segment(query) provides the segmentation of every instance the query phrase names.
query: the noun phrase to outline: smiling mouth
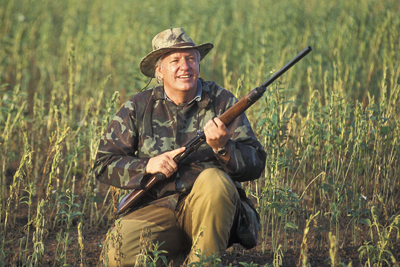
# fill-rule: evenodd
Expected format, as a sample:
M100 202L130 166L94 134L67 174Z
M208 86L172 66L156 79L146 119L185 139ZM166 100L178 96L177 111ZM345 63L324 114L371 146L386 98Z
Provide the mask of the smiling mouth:
M178 78L189 78L193 76L191 75L180 75L182 76L178 76Z

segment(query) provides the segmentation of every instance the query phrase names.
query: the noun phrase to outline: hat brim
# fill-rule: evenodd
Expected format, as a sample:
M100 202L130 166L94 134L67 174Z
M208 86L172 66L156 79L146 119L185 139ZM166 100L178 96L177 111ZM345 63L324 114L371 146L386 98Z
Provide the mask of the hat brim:
M185 49L193 49L193 48L198 50L200 54L200 61L210 52L213 47L213 44L209 43L205 43L197 46L187 46L175 47L173 46L159 49L151 52L142 59L139 65L140 65L140 69L142 73L148 77L153 78L155 78L155 65L158 59L163 55L176 50Z

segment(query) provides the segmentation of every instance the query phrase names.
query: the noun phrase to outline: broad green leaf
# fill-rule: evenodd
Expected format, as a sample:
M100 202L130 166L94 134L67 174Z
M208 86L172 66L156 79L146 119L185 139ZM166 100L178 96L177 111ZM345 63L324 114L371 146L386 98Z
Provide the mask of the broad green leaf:
M366 225L370 226L371 224L371 223L370 219L360 219L359 222Z

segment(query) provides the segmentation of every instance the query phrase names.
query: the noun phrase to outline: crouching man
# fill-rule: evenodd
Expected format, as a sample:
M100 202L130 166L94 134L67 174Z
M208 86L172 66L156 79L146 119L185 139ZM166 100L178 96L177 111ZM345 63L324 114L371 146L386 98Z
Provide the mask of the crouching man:
M212 82L199 78L199 63L214 46L210 43L196 45L181 27L163 31L154 37L152 43L153 50L140 61L140 71L148 77L157 79L159 85L139 93L126 102L111 122L101 139L94 170L98 181L123 189L142 189L149 177L157 173L163 173L166 178L158 183L124 215L121 224L122 243L120 249L122 266L134 266L140 250L140 233L145 226L150 229L153 243L162 243L160 249L168 252L165 256L175 266L181 265L188 256L188 263L198 260L194 254L190 253L193 240L199 238L195 249L206 255L223 252L235 239L232 229L237 219L241 203L237 188L238 183L259 178L265 166L266 153L254 134L244 113L238 117L227 127L218 117L237 101L231 93ZM184 145L197 136L198 131L204 131L207 142L177 165L173 158L185 150ZM115 265L115 248L110 244L108 255L110 267Z

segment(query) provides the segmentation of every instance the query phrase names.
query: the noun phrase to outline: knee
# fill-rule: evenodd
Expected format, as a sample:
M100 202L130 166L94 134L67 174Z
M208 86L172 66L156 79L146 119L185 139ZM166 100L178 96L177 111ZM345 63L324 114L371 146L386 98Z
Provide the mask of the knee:
M215 168L211 168L203 171L198 177L195 182L192 190L203 196L208 200L214 201L218 201L222 198L227 199L231 199L237 194L237 190L235 184L227 174L223 171L219 169Z
M215 168L209 168L211 169L206 169L200 173L200 174L196 180L195 185L196 183L199 185L204 188L210 189L229 188L235 188L235 184L234 183L228 175L223 171L219 169Z

